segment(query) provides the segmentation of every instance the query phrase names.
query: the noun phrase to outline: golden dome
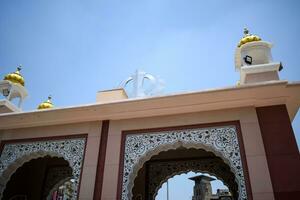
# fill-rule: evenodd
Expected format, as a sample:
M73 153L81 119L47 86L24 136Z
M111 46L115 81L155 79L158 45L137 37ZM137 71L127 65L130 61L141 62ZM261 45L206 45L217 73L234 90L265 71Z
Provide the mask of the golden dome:
M17 84L19 84L23 86L25 85L25 81L23 77L20 73L21 68L21 64L20 66L18 66L16 71L12 73L7 74L4 78L4 80L7 80Z
M261 41L261 38L259 36L255 35L249 34L249 30L246 28L244 28L244 36L240 41L238 45L238 47L240 47L244 44L251 42L257 41Z
M51 96L48 96L48 99L39 105L37 109L47 109L55 107L54 106L51 100Z

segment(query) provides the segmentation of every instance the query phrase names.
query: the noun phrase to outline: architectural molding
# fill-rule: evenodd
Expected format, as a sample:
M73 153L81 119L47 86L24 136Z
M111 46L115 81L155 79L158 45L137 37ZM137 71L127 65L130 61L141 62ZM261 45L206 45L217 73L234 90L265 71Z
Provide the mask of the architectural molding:
M147 98L126 99L109 103L98 103L73 107L47 109L18 113L0 114L0 130L19 128L54 125L105 120L115 120L148 117L196 112L246 107L255 107L271 105L287 104L289 115L292 120L297 112L299 104L300 95L298 91L300 87L300 82L292 83L285 81L270 81L268 82L248 84L241 86L234 86L217 89L213 89L195 92L188 92L164 96L159 96Z

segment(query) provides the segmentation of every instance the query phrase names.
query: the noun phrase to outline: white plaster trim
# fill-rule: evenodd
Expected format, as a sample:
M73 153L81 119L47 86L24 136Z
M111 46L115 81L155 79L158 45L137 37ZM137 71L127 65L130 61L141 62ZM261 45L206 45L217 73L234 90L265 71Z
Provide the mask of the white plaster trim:
M244 66L240 69L241 79L241 83L244 83L247 74L251 74L267 72L275 71L279 71L280 65L280 63L278 62L276 63L262 64L258 65L254 65Z
M11 100L17 97L19 97L20 98L18 107L20 108L22 103L24 100L28 95L28 93L25 87L19 84L17 84L7 80L0 80L0 92L1 94L3 89L8 89L10 90L9 94L7 98L9 100Z
M12 112L19 112L22 110L16 106L6 99L1 99L0 102L0 107L3 106L5 107Z
M256 42L251 42L244 44L240 47L237 47L235 51L235 70L238 71L240 70L242 65L241 54L242 49L254 46L265 46L269 48L272 48L273 46L274 45L269 42L263 41L254 41Z

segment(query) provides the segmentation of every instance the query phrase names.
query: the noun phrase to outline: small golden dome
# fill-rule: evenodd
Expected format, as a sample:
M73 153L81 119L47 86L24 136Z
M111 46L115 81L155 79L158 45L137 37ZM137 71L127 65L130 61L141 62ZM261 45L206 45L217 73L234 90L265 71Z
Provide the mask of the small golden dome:
M25 81L23 76L20 74L21 66L20 64L17 68L17 70L15 72L7 74L4 78L4 80L7 80L17 84L19 84L23 86L25 85Z
M261 38L259 36L255 35L249 34L249 30L246 28L244 28L244 36L240 41L238 45L238 47L240 47L244 44L251 42L257 41L261 41Z
M38 106L38 109L47 109L55 107L54 106L51 100L51 96L48 96L48 99L42 103Z

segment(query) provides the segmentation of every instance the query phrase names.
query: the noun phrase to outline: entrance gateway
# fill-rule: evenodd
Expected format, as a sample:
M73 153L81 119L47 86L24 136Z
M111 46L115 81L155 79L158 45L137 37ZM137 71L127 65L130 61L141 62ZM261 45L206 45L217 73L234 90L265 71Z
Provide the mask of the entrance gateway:
M247 192L246 183L243 166L247 164L242 162L242 155L240 145L241 140L239 139L238 132L239 123L233 122L229 125L217 125L205 127L200 128L196 126L176 128L176 127L161 131L156 130L132 132L129 131L124 133L123 138L123 162L121 200L133 199L133 194L134 182L143 166L149 160L160 153L181 148L192 149L200 149L211 153L222 160L229 168L234 175L234 180L237 185L237 191L231 191L235 196L239 200L247 199ZM142 199L154 200L158 189L160 187L164 180L154 181L161 176L168 179L172 174L175 175L179 172L192 170L197 171L204 169L202 172L207 172L216 175L222 179L222 173L214 170L221 166L221 162L214 161L210 167L210 163L202 159L198 160L198 166L196 160L183 161L184 165L178 168L174 166L180 163L178 157L176 163L172 166L172 162L165 163L165 167L161 168L162 171L159 173L154 173L155 169L158 169L164 165L155 165L147 169L145 173L150 173L150 176L145 186L147 193ZM166 171L166 167L172 168L165 173L165 177L162 173L164 170ZM232 185L230 189L235 188Z
M234 200L276 200L297 199L300 195L300 183L296 177L300 177L300 163L299 152L291 124L300 108L300 83L279 80L279 71L283 68L280 62L273 61L271 52L272 44L251 33L246 29L245 34L238 44L235 54L235 68L241 75L238 83L230 87L169 95L162 95L158 92L162 85L160 80L142 71L138 71L125 81L122 88L98 92L96 98L97 103L63 108L55 108L55 100L49 96L47 100L38 105L36 110L22 112L21 105L27 94L24 78L21 74L21 66L15 72L7 74L0 83L0 93L4 95L0 102L0 200L57 200L65 197L74 200L153 200L164 182L175 175L192 171L206 173L222 181L228 188ZM126 91L126 86L134 88L133 92ZM14 105L16 99L20 100L18 105ZM143 85L147 81L151 83Z

